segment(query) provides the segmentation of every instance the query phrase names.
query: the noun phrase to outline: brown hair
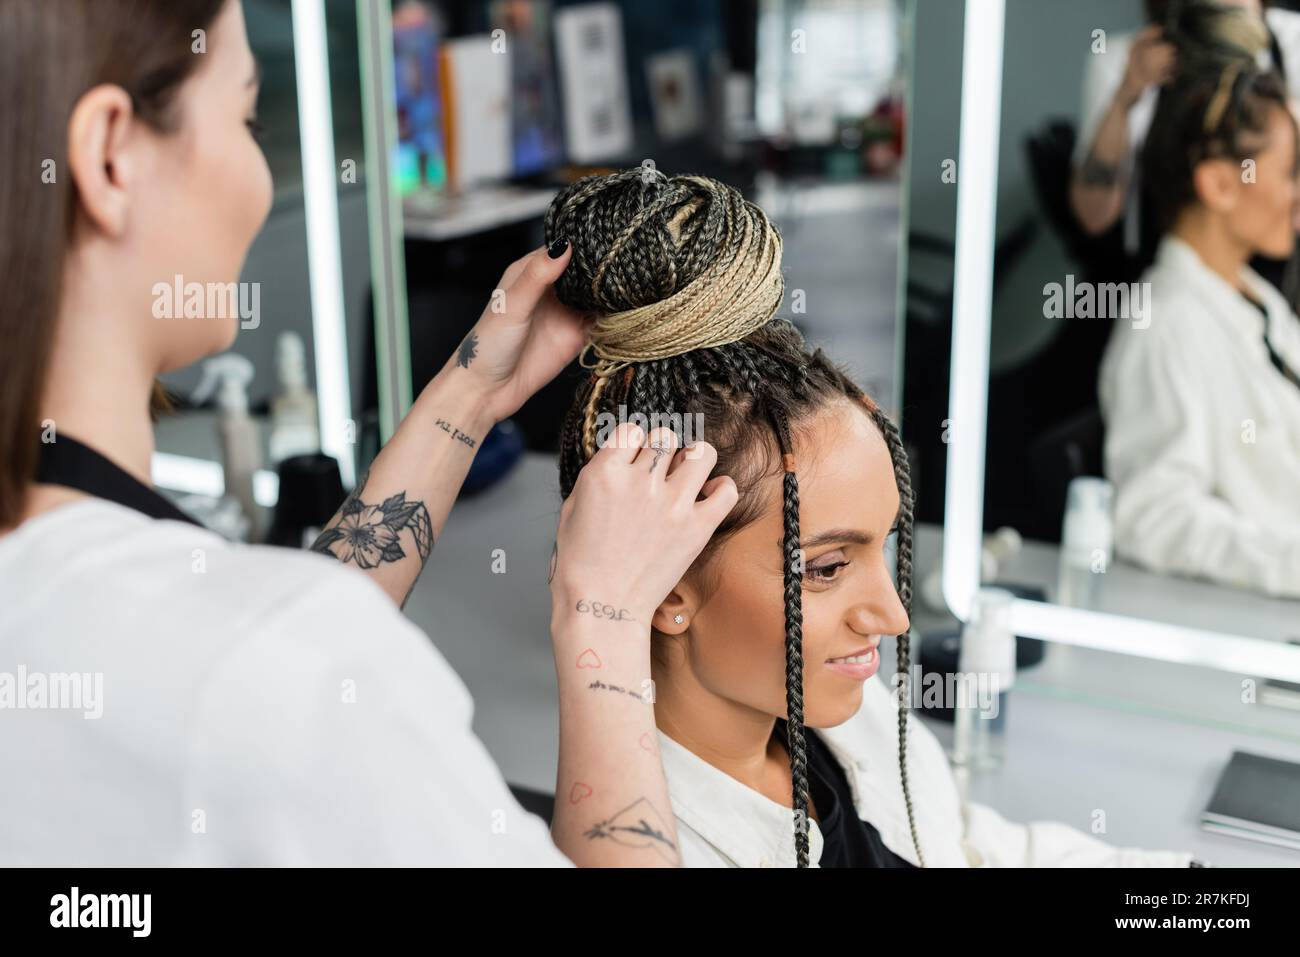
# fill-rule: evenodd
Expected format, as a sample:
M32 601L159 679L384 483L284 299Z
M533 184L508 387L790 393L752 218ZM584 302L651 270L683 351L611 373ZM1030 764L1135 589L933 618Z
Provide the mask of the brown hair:
M1257 70L1251 60L1226 64L1221 71L1181 74L1160 97L1141 157L1146 187L1147 218L1154 235L1163 236L1173 228L1181 212L1197 200L1195 172L1200 163L1213 159L1227 159L1238 162L1254 157L1268 145L1268 132L1273 110L1281 110L1290 121L1291 133L1300 142L1294 118L1289 109L1286 88L1277 72Z
M129 3L94 0L0 0L0 89L7 91L7 101L0 113L0 343L0 501L0 529L16 525L22 512L27 488L35 473L39 435L39 415L53 343L64 269L77 207L76 189L67 172L67 125L78 99L98 84L117 84L130 95L135 113L155 129L169 130L175 121L170 108L179 85L196 69L194 30L208 30L228 0L139 0ZM162 391L155 386L152 408L158 410ZM54 174L51 183L44 179L47 168Z

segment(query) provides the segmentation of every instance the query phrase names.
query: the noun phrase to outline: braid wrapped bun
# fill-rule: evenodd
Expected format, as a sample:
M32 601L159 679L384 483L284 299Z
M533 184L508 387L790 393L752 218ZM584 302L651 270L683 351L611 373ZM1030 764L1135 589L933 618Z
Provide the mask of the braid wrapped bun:
M780 236L761 209L723 182L700 176L668 176L651 167L640 167L611 175L586 177L568 185L554 200L544 220L546 243L562 236L573 244L573 259L555 287L559 300L569 306L595 315L596 320L580 362L603 379L629 365L738 341L771 321L784 296Z

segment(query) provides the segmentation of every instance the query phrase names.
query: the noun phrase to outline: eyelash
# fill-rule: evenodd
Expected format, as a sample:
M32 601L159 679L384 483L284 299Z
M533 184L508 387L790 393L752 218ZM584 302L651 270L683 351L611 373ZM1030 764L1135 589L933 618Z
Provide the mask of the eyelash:
M826 574L847 566L851 563L847 560L820 567L807 569L805 577L812 581L819 583L829 583L838 580L838 576L830 577Z
M265 130L265 126L255 119L246 120L246 125L255 140L260 140Z

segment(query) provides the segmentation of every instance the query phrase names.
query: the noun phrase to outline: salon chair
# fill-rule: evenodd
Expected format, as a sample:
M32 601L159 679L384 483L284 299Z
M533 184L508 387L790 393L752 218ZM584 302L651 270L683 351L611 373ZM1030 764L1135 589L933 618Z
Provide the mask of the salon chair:
M524 809L542 818L550 826L553 816L555 799L553 795L521 786L509 784L508 787L515 798Z

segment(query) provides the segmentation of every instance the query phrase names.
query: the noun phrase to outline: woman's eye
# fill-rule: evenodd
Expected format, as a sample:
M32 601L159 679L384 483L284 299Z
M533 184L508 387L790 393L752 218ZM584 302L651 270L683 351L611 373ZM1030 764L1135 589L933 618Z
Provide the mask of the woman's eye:
M838 576L839 570L847 566L849 564L848 560L835 563L819 567L807 569L806 576L814 581L821 582L827 582L834 581Z
M266 128L256 119L249 119L245 121L247 127L254 138L260 140Z

